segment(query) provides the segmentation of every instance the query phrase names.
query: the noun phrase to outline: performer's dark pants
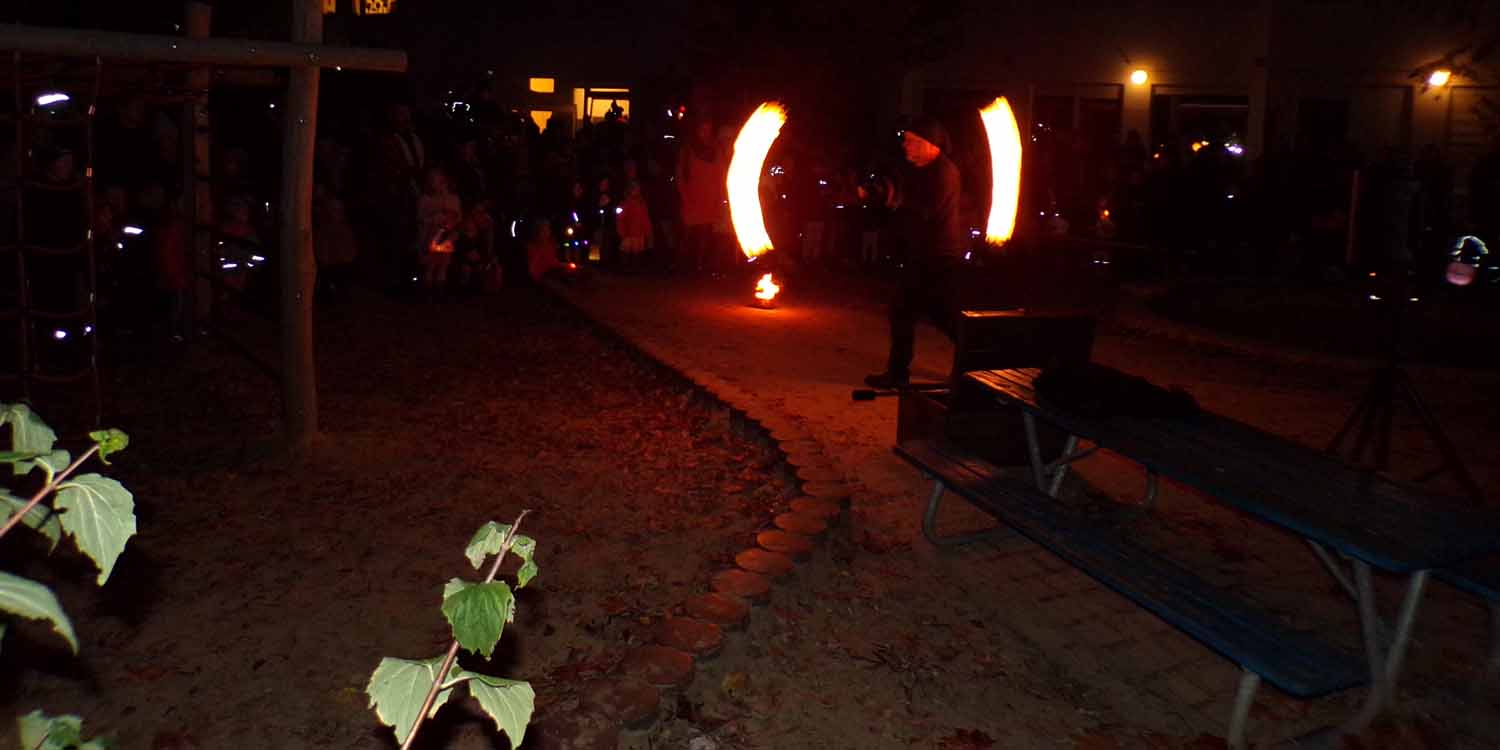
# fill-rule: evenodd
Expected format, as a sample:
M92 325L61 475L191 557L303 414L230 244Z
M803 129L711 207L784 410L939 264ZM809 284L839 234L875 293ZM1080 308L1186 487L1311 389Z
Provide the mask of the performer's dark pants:
M955 338L958 304L957 295L956 260L945 257L928 257L914 262L909 260L901 270L898 285L889 307L891 345L887 369L888 373L899 378L908 377L914 354L915 330L919 318L924 316L951 339Z

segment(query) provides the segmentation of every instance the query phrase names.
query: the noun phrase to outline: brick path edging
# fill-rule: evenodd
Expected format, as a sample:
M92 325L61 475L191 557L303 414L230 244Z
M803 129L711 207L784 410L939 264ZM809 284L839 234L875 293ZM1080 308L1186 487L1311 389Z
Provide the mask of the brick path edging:
M589 687L591 695L607 695L610 699L583 701L579 711L543 717L526 739L536 750L582 750L614 746L621 731L649 731L660 714L661 694L683 688L691 681L697 663L717 656L728 638L743 637L744 621L766 602L773 588L795 585L797 568L810 563L812 550L831 528L844 526L851 497L859 489L843 478L817 440L794 418L759 403L754 394L712 372L674 362L661 347L635 337L576 303L564 289L548 288L553 297L593 324L597 331L631 349L694 387L703 397L729 408L746 436L769 445L781 455L780 470L802 490L787 509L768 508L765 528L755 536L755 542L735 556L735 564L714 574L699 595L669 609L674 613L657 621L652 631L654 643L628 651L614 672Z

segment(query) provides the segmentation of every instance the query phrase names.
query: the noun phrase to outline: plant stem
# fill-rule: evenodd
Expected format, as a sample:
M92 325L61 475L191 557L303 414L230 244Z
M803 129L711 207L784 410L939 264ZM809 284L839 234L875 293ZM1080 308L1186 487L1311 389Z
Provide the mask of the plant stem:
M24 516L57 488L62 483L86 460L96 453L99 449L99 445L95 444L87 452L80 456L61 472L56 475L30 499L28 503L7 522L0 530L0 538L6 535L10 530L21 522Z
M455 638L449 646L443 663L429 691L410 731L401 746L401 750L409 750L417 735L419 728L425 720L439 692L455 662L460 648L459 642ZM498 574L501 563L512 547L522 520L530 511L524 509L516 518L502 543L501 547L489 569L483 583L491 583Z

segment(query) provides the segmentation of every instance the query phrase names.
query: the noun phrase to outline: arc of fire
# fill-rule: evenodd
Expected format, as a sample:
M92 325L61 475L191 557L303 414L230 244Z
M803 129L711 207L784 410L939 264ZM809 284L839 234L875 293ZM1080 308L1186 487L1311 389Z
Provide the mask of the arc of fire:
M746 257L752 260L774 248L765 226L760 199L760 181L766 156L786 121L786 110L778 102L767 102L760 105L744 124L736 140L726 182L732 224L739 244Z
M986 132L991 160L992 180L992 200L986 227L986 240L993 245L1003 244L1013 236L1019 202L1022 153L1020 132L1013 112L1006 98L1000 97L979 112Z

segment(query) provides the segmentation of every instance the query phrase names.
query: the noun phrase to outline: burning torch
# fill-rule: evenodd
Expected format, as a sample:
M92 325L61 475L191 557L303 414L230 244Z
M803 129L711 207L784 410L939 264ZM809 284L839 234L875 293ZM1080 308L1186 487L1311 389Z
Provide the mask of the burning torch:
M767 102L759 106L743 126L735 143L726 183L732 223L740 248L751 263L774 248L765 226L760 199L760 181L766 156L786 121L786 111L778 102ZM781 287L769 272L760 277L755 290L755 306L767 309L774 307L776 297Z

